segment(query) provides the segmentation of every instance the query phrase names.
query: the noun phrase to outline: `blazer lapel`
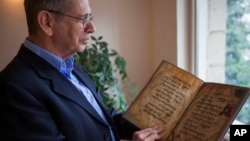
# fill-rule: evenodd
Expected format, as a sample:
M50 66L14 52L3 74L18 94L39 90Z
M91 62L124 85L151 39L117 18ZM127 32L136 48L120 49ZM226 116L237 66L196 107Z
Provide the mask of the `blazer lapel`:
M96 100L102 110L102 111L105 116L107 121L111 127L113 127L117 126L114 123L114 122L111 115L109 114L111 113L108 113L106 108L103 102L103 100L101 94L99 93L97 88L89 77L85 72L81 71L81 69L77 66L75 64L74 70L73 72L76 76L83 84L89 88ZM113 129L113 130L116 140L119 140L118 133L116 129L114 128Z
M65 77L55 68L47 62L40 57L35 54L24 47L21 47L21 48L19 53L24 60L28 63L31 64L31 65L41 78L49 80L52 84L52 88L55 92L55 93L64 97L73 102L81 107L92 116L98 120L106 124L96 111L90 104L87 100L84 95L82 95L76 87Z
M80 70L81 69L75 66L73 72L80 81L90 90L97 101L99 105L100 104L103 108L104 107L102 99L100 93L99 93L97 88L93 82L92 81L87 74Z
M96 100L103 112L107 120L111 125L112 121L110 114L107 111L106 107L103 102L102 96L101 95L98 91L97 87L95 85L92 81L87 74L80 70L80 68L76 66L75 68L74 66L74 73L77 77L83 84L89 88Z

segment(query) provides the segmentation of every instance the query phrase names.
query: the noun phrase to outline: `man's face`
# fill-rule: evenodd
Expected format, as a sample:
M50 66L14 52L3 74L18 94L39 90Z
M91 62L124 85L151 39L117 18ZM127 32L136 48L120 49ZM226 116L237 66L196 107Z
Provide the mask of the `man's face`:
M65 59L73 55L77 52L83 51L90 38L90 34L94 32L95 28L92 22L89 22L85 20L85 25L83 20L80 19L86 19L86 16L91 13L91 9L88 0L74 0L72 1L74 9L62 14L67 14L65 15L61 14L62 18L62 20L58 21L54 27L53 25L53 34L52 36L54 49L56 50L63 59ZM77 17L78 18L73 18L73 17ZM69 15L71 16L66 16Z

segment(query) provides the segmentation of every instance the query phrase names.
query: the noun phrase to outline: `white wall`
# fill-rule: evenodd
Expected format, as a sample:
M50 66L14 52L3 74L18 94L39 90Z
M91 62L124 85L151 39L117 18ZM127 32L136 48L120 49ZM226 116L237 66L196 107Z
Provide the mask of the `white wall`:
M176 64L177 60L177 51L176 47L177 43L176 22L176 0L125 0L121 1L115 0L90 0L94 17L94 22L98 31L94 35L99 36L103 36L105 40L109 43L109 47L115 49L125 58L129 75L132 81L135 82L140 90L146 83L162 59L165 59ZM0 70L2 70L6 65L15 55L20 45L27 35L27 31L23 6L23 0L0 0L0 29L1 33L0 44Z

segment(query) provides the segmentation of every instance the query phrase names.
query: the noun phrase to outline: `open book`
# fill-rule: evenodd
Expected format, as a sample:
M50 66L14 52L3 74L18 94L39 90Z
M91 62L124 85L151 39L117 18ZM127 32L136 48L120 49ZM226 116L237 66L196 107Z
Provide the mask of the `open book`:
M216 141L221 140L236 116L247 99L249 95L250 90L249 88L217 83L208 83L203 81L197 77L186 71L166 61L162 61L162 62L157 69L147 84L131 104L125 113L124 118L140 128L146 128L155 125L157 125L163 128L163 141L182 141L186 140L193 141Z

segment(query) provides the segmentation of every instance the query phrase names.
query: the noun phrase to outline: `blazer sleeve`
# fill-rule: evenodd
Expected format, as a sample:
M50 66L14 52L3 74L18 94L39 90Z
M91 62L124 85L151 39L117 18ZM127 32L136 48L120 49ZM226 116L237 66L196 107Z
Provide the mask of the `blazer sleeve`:
M141 129L131 123L125 119L123 117L123 113L118 113L120 114L117 114L113 117L115 124L117 128L118 133L121 139L130 140L132 139L133 135L134 132L139 130Z

